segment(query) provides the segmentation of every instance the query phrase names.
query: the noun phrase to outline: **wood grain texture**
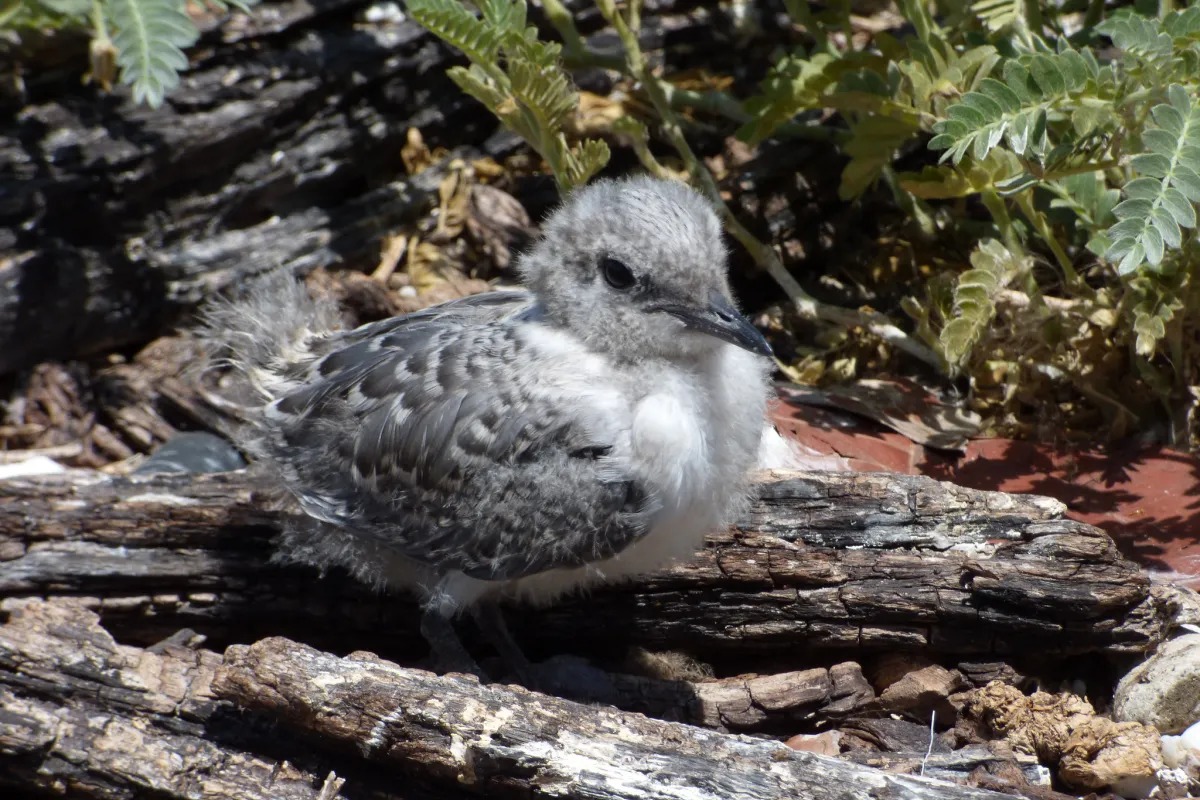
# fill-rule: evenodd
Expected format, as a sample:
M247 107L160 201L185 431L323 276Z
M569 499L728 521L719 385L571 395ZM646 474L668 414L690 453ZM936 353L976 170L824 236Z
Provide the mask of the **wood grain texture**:
M734 529L714 535L694 560L542 610L511 608L510 620L518 638L542 656L570 650L631 645L684 649L704 655L772 653L794 656L815 651L915 650L977 656L1036 652L1051 655L1143 652L1162 638L1172 609L1136 565L1122 558L1106 533L1062 518L1063 506L1053 500L970 490L918 477L877 474L796 473L765 477L760 500ZM378 595L342 577L270 565L270 539L281 521L266 501L267 487L246 472L196 477L101 478L93 474L0 483L0 596L83 596L126 635L149 643L188 625L229 643L282 633L347 653L367 637L375 649L401 658L421 651L410 598Z
M1003 795L857 767L845 761L794 751L777 742L722 734L609 709L585 706L507 686L479 686L474 680L401 668L365 653L340 659L284 639L272 638L248 647L231 647L213 689L217 695L264 714L284 725L296 724L338 743L360 747L366 758L497 797L518 796L609 799L628 798L689 798L693 800L725 800L732 797L777 798L913 797L988 800Z
M9 598L1 605L7 621L0 627L0 789L77 798L248 800L330 800L343 780L346 797L380 798L582 798L614 800L725 800L732 797L829 799L850 797L991 800L1006 796L938 781L891 774L843 760L796 752L775 741L730 735L498 685L482 686L473 678L406 669L361 651L342 658L278 637L231 648L224 655L173 644L150 650L116 644L92 613L77 602Z
M7 600L2 608L9 621L0 627L0 786L15 790L38 790L74 797L118 798L157 797L197 797L234 800L316 800L320 784L317 777L282 760L256 755L233 745L219 743L219 725L210 727L219 705L210 685L221 660L220 654L175 647L161 654L119 645L99 625L96 616L74 604Z

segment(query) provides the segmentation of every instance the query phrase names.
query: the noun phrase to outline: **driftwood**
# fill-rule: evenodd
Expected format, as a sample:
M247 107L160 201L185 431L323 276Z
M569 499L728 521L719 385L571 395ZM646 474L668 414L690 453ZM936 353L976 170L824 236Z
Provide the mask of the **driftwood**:
M722 731L791 734L853 715L886 711L859 667L844 656L910 650L979 662L983 654L1055 656L1145 651L1164 636L1173 609L1100 530L1065 520L1055 500L969 490L921 478L881 474L777 473L763 476L759 500L732 531L714 535L694 561L546 610L511 609L516 635L563 685L543 687L586 703L404 667L422 656L411 600L374 595L345 578L270 564L270 540L282 520L266 501L267 488L251 473L123 478L81 472L47 478L0 482L0 777L0 786L81 797L333 798L343 780L348 797L497 796L592 798L857 797L985 798L999 795L892 773L913 768L914 750L835 760ZM557 654L620 652L632 644L681 649L712 661L779 673L699 681L614 675ZM982 751L931 754L927 774L973 779L993 764L1035 779L1038 768Z
M9 599L2 605L10 620L0 628L0 787L97 798L218 798L300 800L335 797L344 780L350 797L448 797L663 798L816 798L873 797L882 800L918 797L934 800L997 800L1004 795L870 769L850 762L791 750L777 742L723 734L496 685L482 686L472 679L402 668L364 652L340 658L279 637L229 649L224 655L172 645L155 652L117 644L79 604Z
M1136 565L1123 559L1108 536L1098 529L1062 518L1064 507L1055 500L969 490L925 478L882 474L795 473L770 476L760 487L760 498L745 519L729 532L714 535L694 561L655 573L633 584L606 589L541 610L510 609L513 632L536 658L572 651L590 655L632 645L681 650L717 660L775 653L795 666L817 651L913 650L983 659L987 655L1141 653L1162 639L1171 611ZM187 626L221 643L248 642L269 635L285 635L344 652L368 640L376 651L410 664L425 650L415 632L416 615L410 599L376 595L347 579L270 565L270 538L281 520L264 506L264 486L246 472L200 477L110 478L87 474L0 483L0 595L84 597L124 639L148 644Z

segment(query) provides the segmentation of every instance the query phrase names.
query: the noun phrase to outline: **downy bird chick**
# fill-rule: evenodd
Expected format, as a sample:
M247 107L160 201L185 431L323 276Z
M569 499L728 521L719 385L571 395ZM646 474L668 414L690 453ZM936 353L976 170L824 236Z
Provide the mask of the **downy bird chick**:
M336 331L337 314L330 301L315 301L290 277L258 286L244 301L215 308L207 315L208 334L258 394L244 448L274 470L309 522L292 526L281 540L281 557L323 568L339 564L370 584L416 589L423 601L422 631L444 668L480 673L451 627L456 613L470 608L503 656L520 664L521 658L492 602L506 596L546 602L569 590L649 571L698 550L705 534L725 524L744 499L764 429L771 349L731 301L720 222L705 200L683 184L640 177L597 183L573 192L544 224L544 235L517 264L529 291L504 291L472 296L348 331Z

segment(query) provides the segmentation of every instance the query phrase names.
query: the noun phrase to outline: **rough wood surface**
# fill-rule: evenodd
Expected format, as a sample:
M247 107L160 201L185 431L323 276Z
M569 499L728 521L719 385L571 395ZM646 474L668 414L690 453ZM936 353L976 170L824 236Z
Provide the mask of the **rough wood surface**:
M222 29L210 24L180 87L159 110L133 106L125 89L111 99L79 82L81 63L73 61L40 78L28 105L0 127L0 170L6 200L0 207L0 250L11 254L0 273L0 374L46 359L73 357L150 339L209 292L262 269L287 264L299 267L377 257L376 240L417 198L389 183L405 173L398 157L408 126L428 128L432 136L453 127L459 142L482 142L495 126L443 76L455 56L412 23L361 27L354 22L369 3L358 0L283 0Z
M717 730L741 732L766 731L791 734L799 724L808 727L860 713L877 711L875 693L858 663L846 662L823 668L711 680L691 681L676 676L665 679L605 671L579 659L557 657L541 664L538 673L538 690L580 702L609 705L664 720L677 721Z
M347 797L408 798L470 797L679 799L872 797L877 799L990 800L1003 795L879 771L846 761L790 750L777 742L723 734L497 685L481 686L473 679L402 668L365 652L340 658L285 639L271 637L252 646L233 646L224 655L170 644L153 651L117 644L100 625L96 616L76 602L8 598L1 606L8 619L0 628L0 787L75 797L116 798L218 798L304 800L338 796L322 787L343 781Z
M0 628L0 786L14 790L38 790L70 797L123 798L147 797L197 797L234 800L316 800L321 782L317 776L281 759L257 755L220 740L232 728L215 724L218 704L210 685L221 660L220 654L177 647L160 654L117 644L99 625L95 615L72 605L8 600L2 606L10 621Z
M603 708L589 707L511 687L481 686L468 679L405 669L364 653L340 659L284 639L271 638L249 646L232 646L213 688L216 694L286 725L298 725L344 745L360 747L367 758L478 790L490 796L549 796L569 798L681 798L724 800L731 797L780 798L786 797L827 798L856 797L999 798L992 793L851 767L848 762L790 750L778 742L706 732L687 726Z
M923 478L881 474L794 473L766 477L759 501L735 529L713 536L694 561L542 610L509 609L513 631L536 658L572 651L588 654L632 645L683 650L711 658L775 654L798 662L813 651L917 650L970 656L1143 652L1162 638L1171 610L1137 566L1123 559L1102 530L1063 519L1063 507L1054 500L969 490ZM150 643L183 627L195 627L223 645L280 634L343 653L370 640L374 649L407 664L423 654L411 600L374 594L343 577L269 565L270 539L280 520L264 503L264 486L245 472L202 477L110 478L89 474L0 483L0 595L85 597L126 640Z

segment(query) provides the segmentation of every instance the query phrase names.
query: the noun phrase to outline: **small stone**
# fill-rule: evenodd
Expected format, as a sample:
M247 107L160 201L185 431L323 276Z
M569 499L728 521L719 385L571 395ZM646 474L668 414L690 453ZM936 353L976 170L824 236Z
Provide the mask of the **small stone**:
M1114 697L1113 716L1118 721L1133 721L1152 726L1164 734L1178 734L1200 719L1200 634L1189 634L1164 643L1151 658L1136 667L1120 681Z

